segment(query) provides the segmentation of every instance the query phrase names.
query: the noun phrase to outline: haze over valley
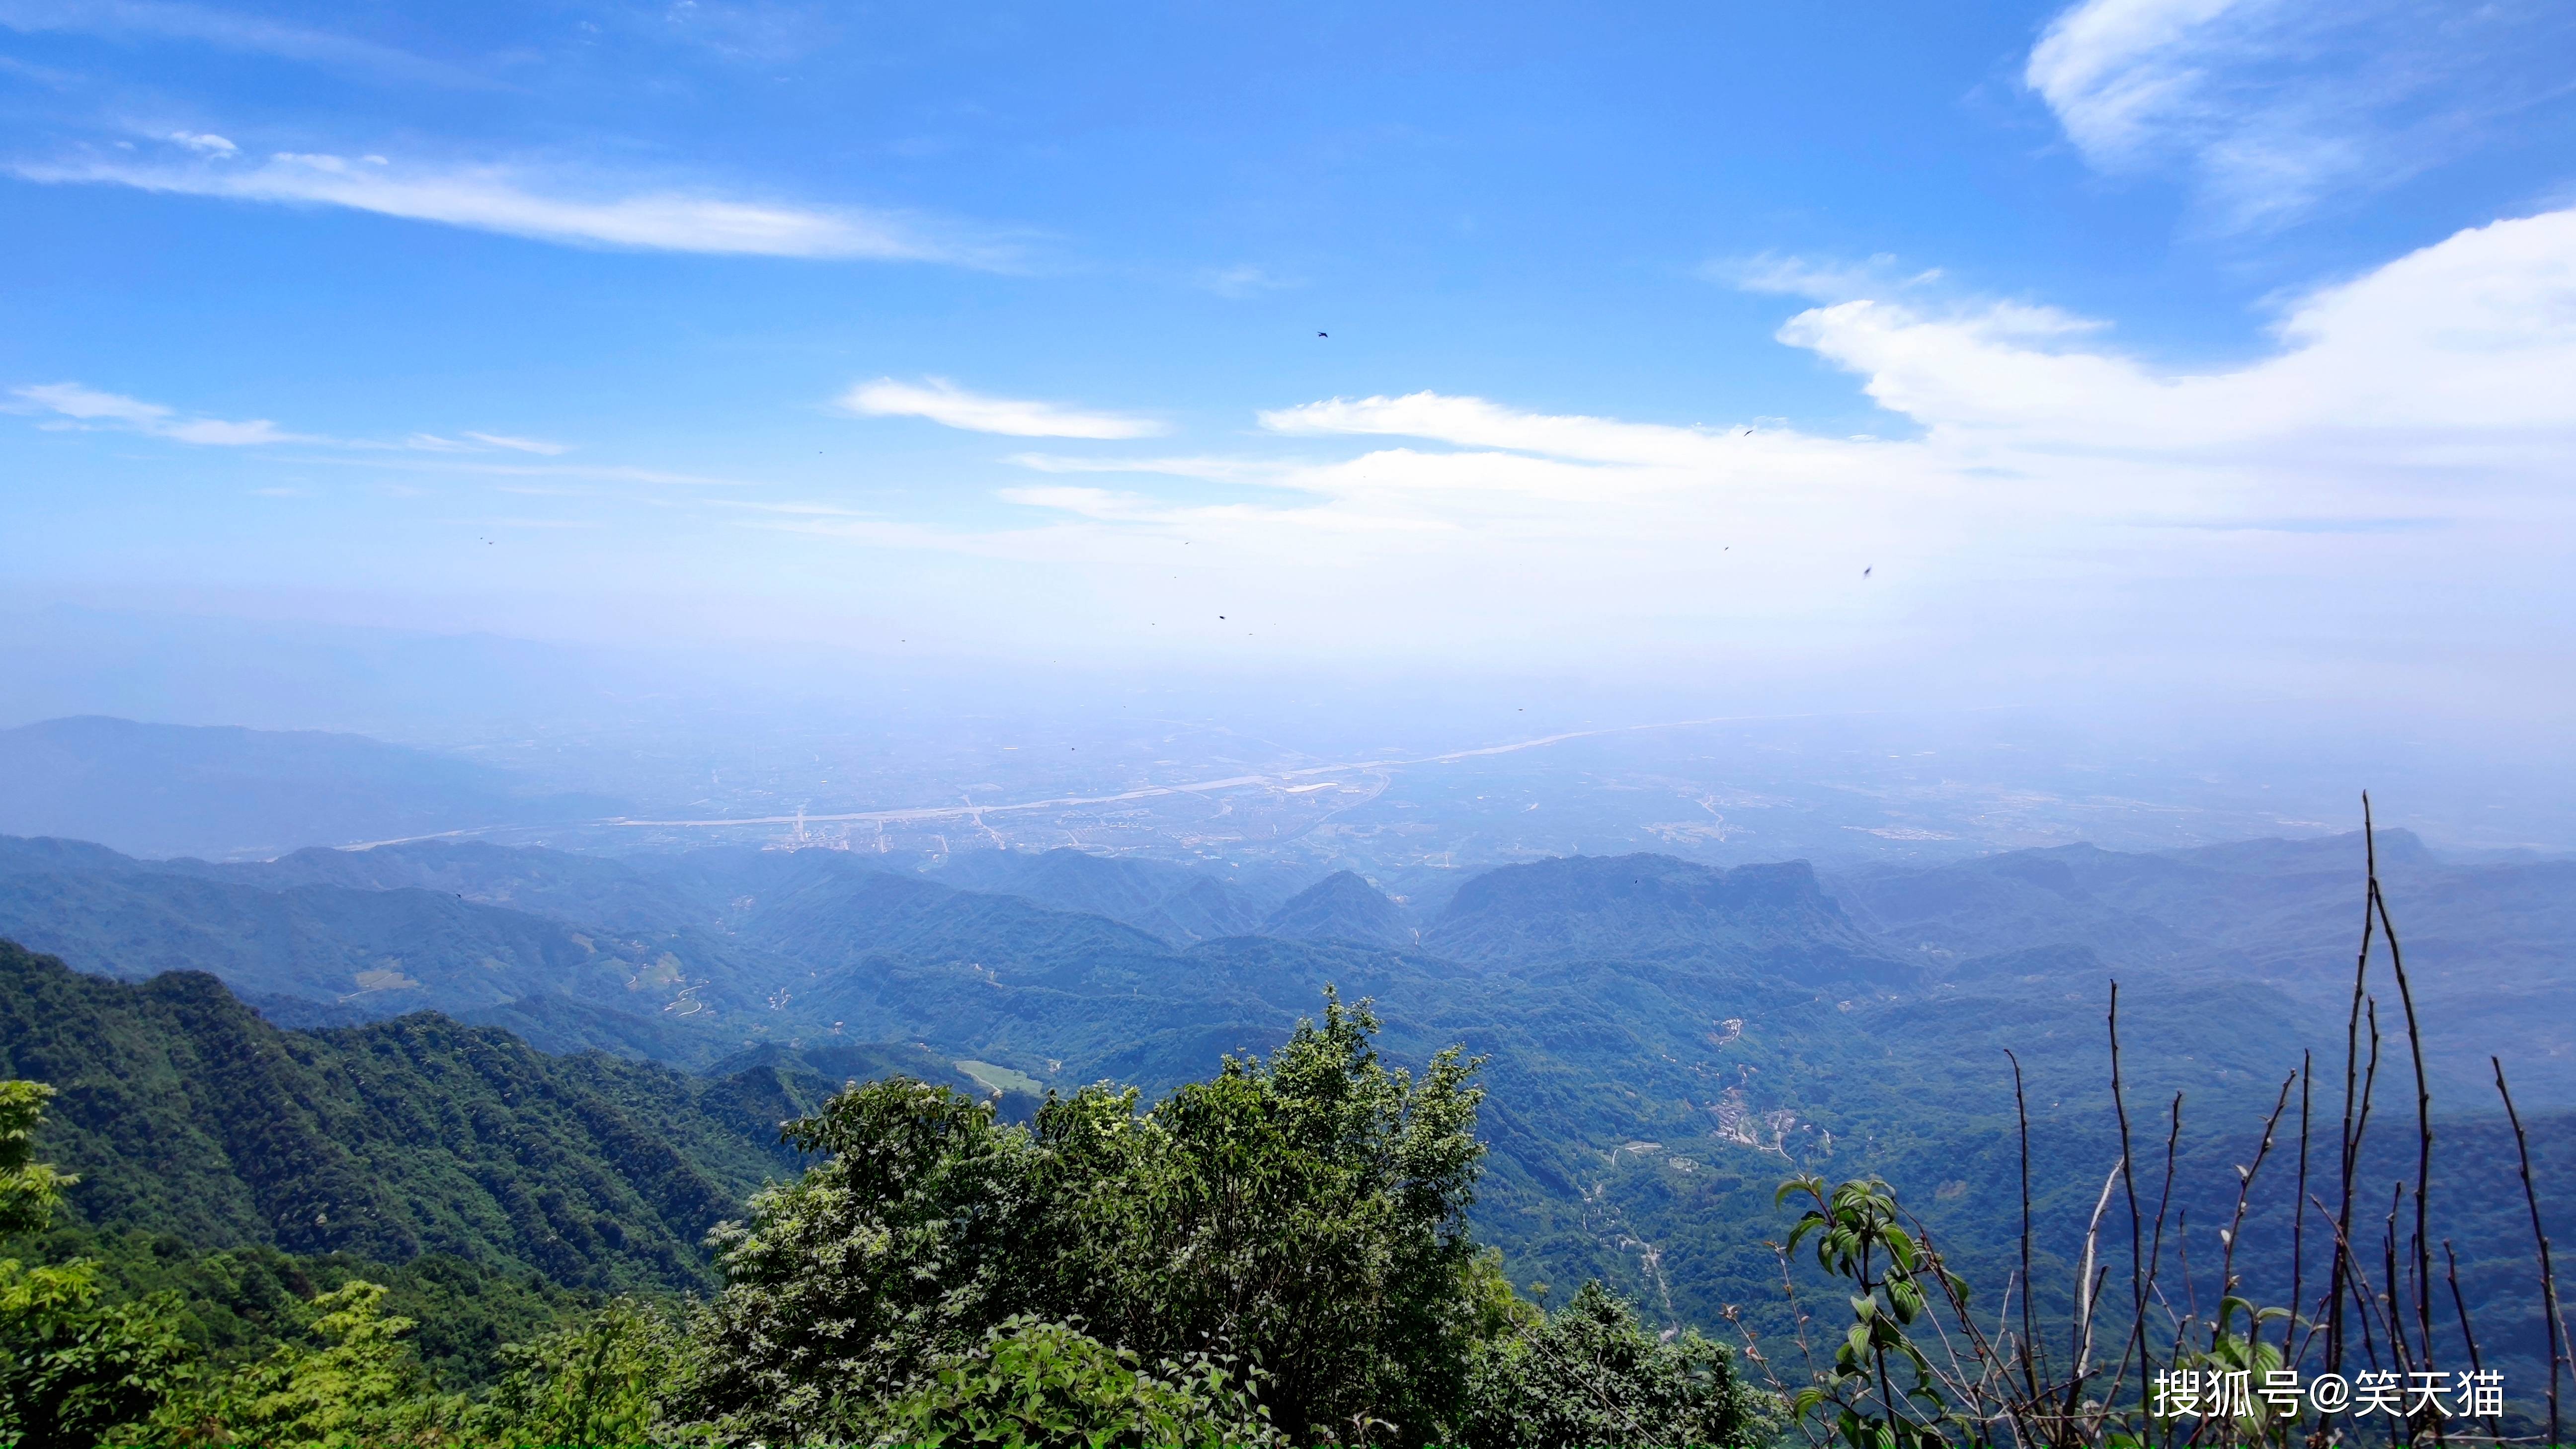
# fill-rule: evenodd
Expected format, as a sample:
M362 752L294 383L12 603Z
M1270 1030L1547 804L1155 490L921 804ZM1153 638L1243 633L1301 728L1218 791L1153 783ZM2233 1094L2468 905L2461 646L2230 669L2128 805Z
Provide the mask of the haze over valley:
M776 0L323 6L291 0L0 0L0 1444L39 1449L737 1449L982 1444L1017 1449L2562 1449L2575 1441L2576 727L2576 8L2558 0L2010 0L1998 5L1160 4Z

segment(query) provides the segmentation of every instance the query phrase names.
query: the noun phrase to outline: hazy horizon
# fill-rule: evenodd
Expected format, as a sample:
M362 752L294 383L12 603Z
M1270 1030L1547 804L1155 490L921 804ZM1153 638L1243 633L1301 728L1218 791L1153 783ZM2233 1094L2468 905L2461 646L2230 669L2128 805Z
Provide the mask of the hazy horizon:
M341 730L498 760L642 799L686 801L677 759L769 769L807 739L870 731L901 741L877 799L904 804L984 780L953 748L1015 729L1110 742L1140 712L1325 762L1693 720L1788 721L1973 765L1967 789L2062 793L2087 770L2117 775L2141 820L2232 792L2241 818L2350 824L2358 790L2463 847L2576 847L2563 735L2576 718L2568 461L2576 438L2576 217L2566 201L2576 102L2550 70L2576 34L2549 6L2367 9L2125 0L1831 16L1458 8L1098 15L693 2L662 12L464 6L416 14L74 4L0 7L1 221L0 524L18 544L0 581L0 723L73 715ZM1858 788L1821 743L1804 786Z

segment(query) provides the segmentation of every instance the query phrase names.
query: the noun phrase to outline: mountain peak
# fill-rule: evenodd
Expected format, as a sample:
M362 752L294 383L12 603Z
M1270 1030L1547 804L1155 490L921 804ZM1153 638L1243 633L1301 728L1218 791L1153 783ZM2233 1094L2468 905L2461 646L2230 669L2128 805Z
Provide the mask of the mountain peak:
M1356 873L1346 870L1331 874L1283 904L1262 924L1262 935L1310 941L1336 940L1365 945L1392 947L1412 946L1416 935L1393 902Z
M1645 853L1614 857L1565 857L1492 870L1466 883L1425 938L1426 947L1468 961L1527 963L1612 959L1739 966L1785 976L1891 979L1911 971L1865 938L1824 891L1809 863L1795 861L1720 869L1663 855Z

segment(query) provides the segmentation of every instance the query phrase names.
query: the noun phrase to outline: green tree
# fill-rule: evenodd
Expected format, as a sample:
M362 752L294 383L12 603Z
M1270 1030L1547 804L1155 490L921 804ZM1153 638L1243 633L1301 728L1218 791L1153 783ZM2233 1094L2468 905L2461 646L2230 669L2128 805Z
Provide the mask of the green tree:
M879 1442L926 1446L996 1445L1014 1449L1106 1449L1110 1446L1187 1446L1191 1449L1262 1449L1283 1443L1253 1394L1248 1377L1203 1354L1141 1370L1136 1353L1104 1344L1072 1326L1016 1316L995 1327L970 1351L944 1356L920 1385L888 1405L877 1422Z
M1270 1058L1227 1058L1215 1079L1182 1086L1140 1119L1119 1099L1096 1092L1039 1114L1043 1195L1071 1220L1056 1230L1054 1297L1119 1342L1154 1355L1214 1346L1261 1364L1286 1432L1303 1441L1327 1432L1363 1439L1377 1422L1410 1442L1438 1435L1463 1403L1465 1359L1485 1319L1475 1295L1477 1252L1464 1223L1484 1153L1474 1131L1482 1090L1470 1084L1476 1066L1454 1048L1435 1056L1419 1080L1380 1061L1370 1042L1379 1025L1365 1002L1350 1008L1328 993L1322 1022L1304 1022Z
M108 1303L94 1263L79 1259L53 1266L27 1266L13 1258L0 1260L0 1440L33 1449L84 1449L153 1414L179 1386L188 1366L189 1350L178 1330L176 1297L163 1294L123 1303ZM0 1080L0 1232L21 1233L46 1229L63 1189L77 1180L34 1160L34 1137L54 1089L40 1082Z
M1013 1254L1033 1250L1022 1234L1034 1218L1028 1133L997 1128L990 1107L944 1088L900 1078L845 1090L784 1132L802 1150L830 1155L797 1179L753 1196L746 1221L721 1225L710 1238L729 1282L693 1325L698 1354L689 1392L690 1412L748 1435L787 1438L845 1437L856 1432L866 1406L857 1391L913 1384L937 1354L964 1347L1009 1314L994 1290Z
M500 1351L506 1370L472 1418L476 1436L498 1443L548 1445L629 1445L666 1442L673 1436L664 1419L664 1399L682 1362L684 1345L677 1325L645 1301L625 1297L610 1303L584 1322Z
M798 1180L755 1197L747 1220L714 1235L728 1285L701 1316L690 1409L740 1435L814 1437L857 1433L868 1413L863 1387L918 1391L1009 1319L1083 1323L1105 1343L1159 1363L1212 1353L1259 1366L1282 1431L1292 1438L1435 1440L1464 1412L1468 1353L1499 1319L1464 1217L1480 1166L1473 1065L1454 1049L1436 1057L1419 1079L1377 1059L1372 1013L1328 995L1323 1020L1304 1022L1270 1058L1228 1059L1215 1079L1182 1087L1140 1114L1135 1094L1096 1087L1047 1102L1029 1128L998 1127L988 1107L943 1089L901 1080L850 1089L786 1130L791 1142L830 1156Z
M76 1449L125 1436L118 1431L152 1416L180 1386L191 1356L178 1330L176 1298L167 1294L120 1304L106 1303L92 1263L28 1267L10 1258L0 1261L0 1441L36 1449Z
M1477 1348L1470 1371L1470 1409L1462 1438L1469 1449L1558 1449L1607 1444L1737 1446L1767 1441L1778 1426L1764 1395L1741 1383L1726 1349L1692 1330L1667 1338L1646 1329L1630 1304L1597 1283L1587 1283L1564 1308Z
M57 1093L45 1083L22 1080L0 1081L0 1235L42 1230L49 1225L62 1191L79 1180L34 1160L34 1137L42 1120L45 1106Z
M310 1343L283 1344L267 1359L226 1378L208 1381L197 1394L174 1397L155 1422L170 1439L253 1443L273 1449L359 1449L364 1446L434 1443L451 1438L462 1415L462 1401L437 1394L404 1337L414 1323L382 1313L383 1286L355 1280L314 1300Z

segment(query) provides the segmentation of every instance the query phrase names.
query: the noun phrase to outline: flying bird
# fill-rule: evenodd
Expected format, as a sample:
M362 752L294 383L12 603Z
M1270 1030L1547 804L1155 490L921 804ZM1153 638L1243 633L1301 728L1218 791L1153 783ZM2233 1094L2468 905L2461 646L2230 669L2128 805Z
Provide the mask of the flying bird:
M1872 572L1872 567L1865 566L1864 571L1864 576L1865 578L1870 576Z
M1323 331L1319 331L1316 335L1319 339L1328 338L1329 334Z

